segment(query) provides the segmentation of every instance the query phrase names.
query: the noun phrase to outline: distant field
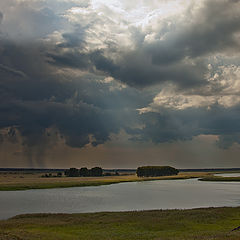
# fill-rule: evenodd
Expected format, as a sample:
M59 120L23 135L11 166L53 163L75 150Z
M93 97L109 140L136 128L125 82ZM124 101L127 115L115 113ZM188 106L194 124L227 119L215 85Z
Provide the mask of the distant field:
M240 231L230 231L240 225L240 207L236 208L213 208L182 210L160 210L150 211L128 212L89 213L87 214L44 214L22 215L16 217L5 221L0 221L0 240L30 240L34 239L45 240L120 240L210 240L240 240Z
M60 177L42 178L43 173L23 173L19 172L15 173L10 173L6 172L4 173L0 173L0 191L15 190L39 189L52 188L76 187L87 186L94 186L111 184L124 182L145 181L155 180L178 179L185 179L203 177L208 175L210 173L202 173L204 172L199 173L195 172L194 173L188 172L180 173L174 176L170 176L149 178L140 178L135 175L112 176L98 177L73 177L75 178L67 177Z
M124 182L146 181L157 180L186 179L195 178L199 178L203 181L240 181L240 177L226 177L216 176L212 175L217 172L181 172L177 175L172 176L140 178L133 174L129 175L110 176L98 177L47 177L40 177L46 173L27 172L29 173L19 172L0 172L0 191L17 190L37 189L58 188L75 187L90 186L94 186L112 184ZM57 174L52 172L52 176Z

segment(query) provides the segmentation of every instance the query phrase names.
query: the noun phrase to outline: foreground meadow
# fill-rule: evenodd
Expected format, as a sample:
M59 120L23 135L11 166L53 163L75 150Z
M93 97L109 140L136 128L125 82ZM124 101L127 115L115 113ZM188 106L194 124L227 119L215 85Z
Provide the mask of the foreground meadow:
M240 240L240 230L230 231L240 225L240 207L236 208L213 208L182 210L160 210L150 211L128 212L108 212L80 214L34 214L17 216L8 220L0 221L0 240L28 240L32 239L53 240L117 240L201 240Z
M198 178L206 176L210 173L190 173L192 172L186 173L179 173L178 175L172 176L156 177L140 178L135 175L106 176L102 177L56 177L46 178L40 177L44 174L40 173L22 173L16 172L18 173L0 173L0 191L17 190L37 189L58 188L72 187L93 186L104 185L125 182L145 181L154 180L180 179Z

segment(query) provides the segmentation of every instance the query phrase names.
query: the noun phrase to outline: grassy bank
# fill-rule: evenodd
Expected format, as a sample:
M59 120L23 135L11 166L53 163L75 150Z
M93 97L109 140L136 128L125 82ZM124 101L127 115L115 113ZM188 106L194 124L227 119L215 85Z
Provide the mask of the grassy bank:
M72 187L95 186L113 184L125 182L148 181L157 180L186 179L202 177L207 173L181 173L175 176L147 178L140 178L135 175L121 176L99 177L79 177L73 178L65 177L43 178L38 174L5 174L0 174L0 191L24 190L33 189L61 188Z
M78 214L44 214L22 215L4 221L0 221L0 240L28 240L33 239L56 240L109 240L201 240L240 240L240 231L230 231L240 225L240 207L237 208L212 208L184 210L162 210L150 211L128 212L118 212Z
M221 181L230 182L240 182L240 177L225 177L210 175L208 176L203 176L205 177L198 179L201 181L219 181L223 182Z
M149 181L156 180L177 180L195 178L201 178L198 180L205 181L230 181L228 182L240 181L240 177L229 177L213 176L214 173L206 172L180 172L178 175L161 177L156 177L140 178L135 175L119 176L92 177L76 177L72 178L68 177L64 177L42 178L41 175L43 174L33 173L29 174L17 173L0 173L0 191L26 190L31 189L37 189L60 188L74 187L95 186L113 184L127 182Z

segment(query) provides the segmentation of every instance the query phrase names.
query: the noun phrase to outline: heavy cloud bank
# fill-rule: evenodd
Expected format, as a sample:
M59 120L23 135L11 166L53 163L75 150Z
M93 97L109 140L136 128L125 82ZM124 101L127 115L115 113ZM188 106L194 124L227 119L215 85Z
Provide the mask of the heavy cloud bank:
M219 0L183 1L179 0L149 1L117 1L58 0L50 1L10 0L0 2L0 134L0 141L20 142L27 152L37 146L46 148L60 140L74 148L81 148L87 145L97 146L111 140L111 134L117 134L123 129L133 142L149 142L158 143L189 140L198 135L218 135L217 145L221 148L228 148L234 143L240 143L240 56L239 52L240 24L240 0Z

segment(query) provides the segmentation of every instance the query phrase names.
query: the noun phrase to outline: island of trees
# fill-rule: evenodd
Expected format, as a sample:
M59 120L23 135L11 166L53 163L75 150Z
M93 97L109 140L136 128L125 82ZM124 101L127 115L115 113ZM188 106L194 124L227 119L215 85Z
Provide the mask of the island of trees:
M143 167L138 167L137 172L137 176L140 177L149 177L166 176L177 175L179 171L176 169L172 167L168 166L141 166Z
M103 176L103 169L99 167L95 167L90 169L88 169L85 167L84 167L80 169L75 168L71 168L65 171L65 175L68 177L96 177Z
M138 167L136 172L138 177L151 177L166 176L177 175L179 171L175 168L168 166L141 166L143 167ZM94 167L90 169L89 169L85 167L79 168L81 169L73 168L67 169L65 172L65 176L70 177L95 177L108 176L112 176L112 174L110 173L103 173L103 169L100 167ZM119 175L118 172L115 172L115 175Z

